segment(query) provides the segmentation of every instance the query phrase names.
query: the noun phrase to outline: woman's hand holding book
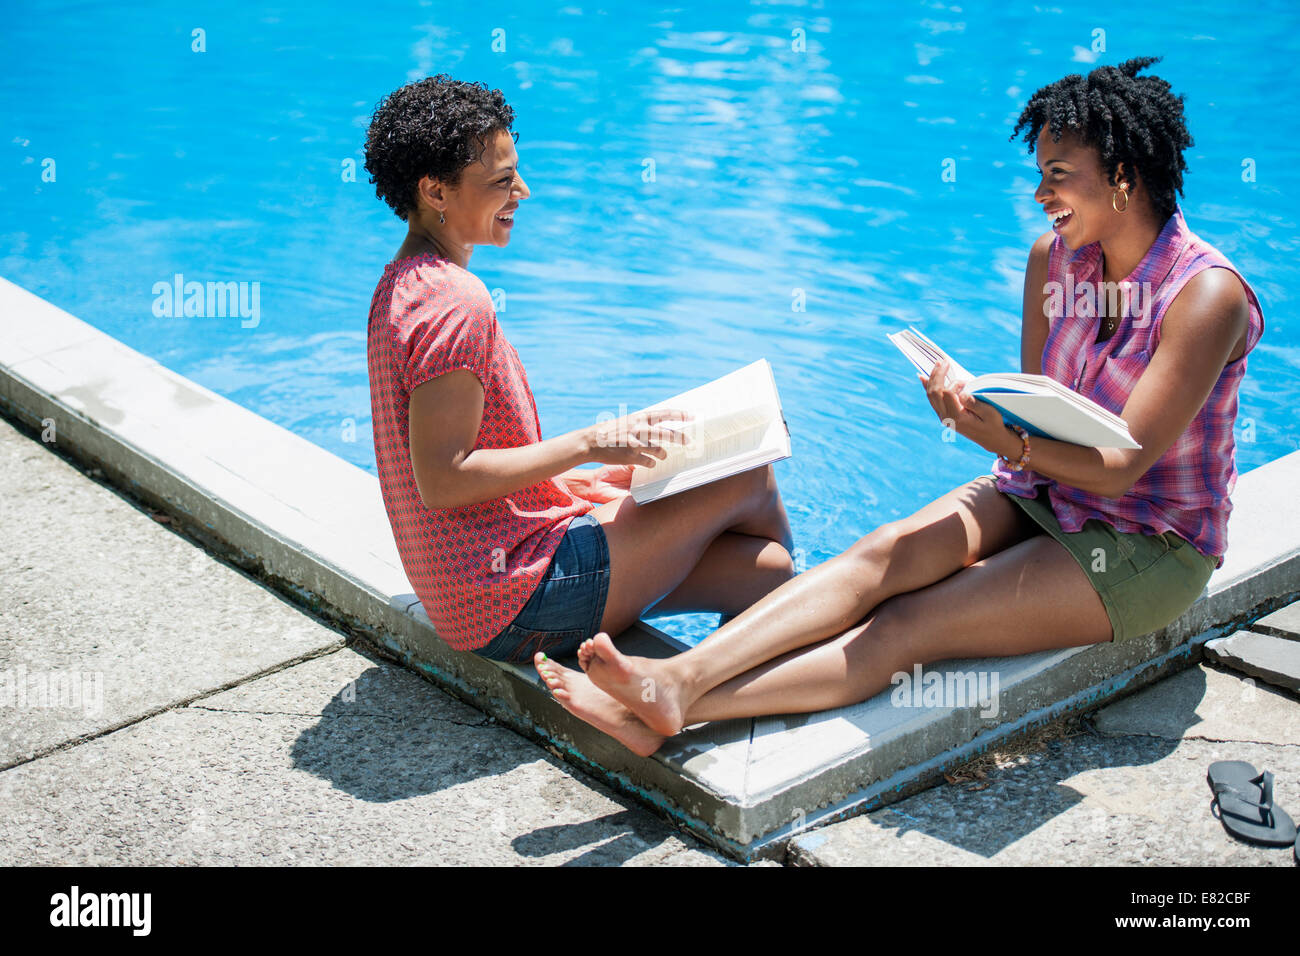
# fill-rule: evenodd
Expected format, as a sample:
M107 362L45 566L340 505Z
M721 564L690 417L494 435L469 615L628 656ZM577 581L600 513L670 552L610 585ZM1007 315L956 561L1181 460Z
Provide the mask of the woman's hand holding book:
M986 450L1014 461L1020 456L1022 445L1020 438L1007 427L999 410L988 403L978 399L965 390L965 382L958 382L952 385L945 385L950 366L948 360L941 360L934 366L929 377L918 373L918 378L925 387L928 400L944 425L979 445Z
M653 467L655 463L668 456L667 444L688 444L689 438L684 430L671 427L662 423L690 421L688 413L674 409L651 409L608 421L600 422L586 430L586 460L611 465Z

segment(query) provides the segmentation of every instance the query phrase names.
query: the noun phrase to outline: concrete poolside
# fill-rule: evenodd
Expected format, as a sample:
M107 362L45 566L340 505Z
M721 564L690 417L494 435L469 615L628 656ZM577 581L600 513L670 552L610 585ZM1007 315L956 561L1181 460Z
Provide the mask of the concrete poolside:
M43 672L102 673L102 708L13 706L0 709L0 865L115 864L538 864L723 865L724 860L517 734L348 637L197 546L0 418L0 672L23 667L31 683Z
M638 758L568 717L528 674L441 649L401 573L371 477L129 350L1 280L0 314L26 314L30 322L0 327L0 414L8 416L3 467L4 602L0 617L0 672L103 674L104 710L91 715L26 706L7 711L0 737L0 856L16 861L363 862L725 862L660 822L662 815L738 859L772 858L796 863L899 862L895 839L918 841L944 862L1123 862L1156 816L1123 810L1143 800L1202 839L1197 849L1175 837L1170 862L1279 861L1279 854L1233 843L1206 810L1207 726L1233 757L1253 752L1278 775L1278 802L1297 807L1295 699L1197 665L1205 639L1232 631L1300 594L1300 536L1292 487L1300 455L1244 475L1229 561L1188 616L1144 643L998 661L1006 708L992 721L962 707L910 714L877 701L827 714L733 722L690 731L650 761ZM1116 738L1075 737L1019 769L993 772L982 790L927 786L972 757L1154 681L1155 685L1101 711L1096 726ZM80 475L72 463L104 466L104 476L145 507L168 510L171 522L157 524L108 488ZM1163 710L1108 725L1109 716L1153 695ZM637 639L657 653L672 653L672 641L644 626ZM36 440L42 422L56 425L56 441ZM892 801L893 809L832 823ZM442 689L381 657L392 656Z
M0 865L279 864L730 865L729 860L503 726L341 633L211 554L0 418L0 522L5 540L0 576L0 670L101 672L105 688L101 713L31 706L0 711ZM882 810L797 836L782 859L793 865L1125 863L1290 865L1290 853L1247 846L1229 838L1209 813L1204 769L1213 758L1250 759L1276 773L1278 803L1300 810L1300 699L1201 664L1102 710L1092 721L1100 733L1056 740L1018 767L931 788Z

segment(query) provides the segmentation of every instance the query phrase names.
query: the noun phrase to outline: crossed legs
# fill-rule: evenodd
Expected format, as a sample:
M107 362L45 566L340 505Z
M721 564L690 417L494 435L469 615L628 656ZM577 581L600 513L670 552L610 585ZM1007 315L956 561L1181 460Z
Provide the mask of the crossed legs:
M696 648L662 661L621 655L603 633L584 646L579 656L587 674L538 660L537 665L560 703L641 753L650 753L687 724L735 717L820 710L862 701L888 686L891 674L922 664L957 657L1004 656L1110 640L1112 628L1099 597L1071 555L982 478L949 493L905 520L878 528L844 553L777 588Z
M599 506L592 514L600 521L610 550L611 575L601 631L618 635L650 609L658 613L693 611L739 612L793 576L791 528L770 465L643 505L626 498Z

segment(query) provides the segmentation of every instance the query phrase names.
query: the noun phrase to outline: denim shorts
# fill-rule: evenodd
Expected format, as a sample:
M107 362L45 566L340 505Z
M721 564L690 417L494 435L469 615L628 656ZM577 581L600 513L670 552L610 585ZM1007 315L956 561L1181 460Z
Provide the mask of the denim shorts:
M1201 554L1189 541L1172 531L1156 534L1122 532L1097 519L1088 519L1077 532L1064 531L1050 504L1047 485L1041 485L1032 499L1003 492L1047 533L1062 544L1080 566L1099 595L1113 627L1112 641L1118 643L1159 630L1180 617L1199 598L1214 570L1219 558Z
M573 656L582 642L599 631L608 593L610 573L610 559L607 541L601 524L589 513L572 519L538 587L513 621L485 646L474 651L478 655L499 661L521 664L528 664L539 650L554 658Z

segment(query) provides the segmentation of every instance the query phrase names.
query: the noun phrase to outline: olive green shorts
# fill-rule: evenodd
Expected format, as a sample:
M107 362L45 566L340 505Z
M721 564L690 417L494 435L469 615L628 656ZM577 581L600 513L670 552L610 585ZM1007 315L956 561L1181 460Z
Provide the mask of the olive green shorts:
M1046 485L1041 485L1034 499L1001 492L1025 511L1041 528L1064 546L1086 574L1102 600L1112 625L1114 643L1156 631L1180 617L1200 596L1216 566L1218 557L1202 555L1188 540L1171 531L1156 535L1121 532L1100 520L1088 519L1077 533L1063 530L1050 504Z

